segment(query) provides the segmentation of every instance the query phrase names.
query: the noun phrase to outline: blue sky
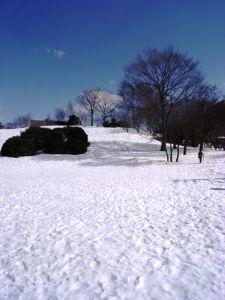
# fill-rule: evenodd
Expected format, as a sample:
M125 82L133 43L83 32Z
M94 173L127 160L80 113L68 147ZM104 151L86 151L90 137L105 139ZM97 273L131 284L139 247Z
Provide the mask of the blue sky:
M225 0L172 0L168 1L132 0L0 0L0 121L9 121L19 115L30 112L34 118L43 118L58 106L64 106L69 101L75 100L77 95L84 89L96 86L116 91L114 83L118 83L122 79L124 66L130 63L135 56L143 49L150 46L161 48L172 45L199 60L201 69L207 77L208 82L216 84L225 95Z

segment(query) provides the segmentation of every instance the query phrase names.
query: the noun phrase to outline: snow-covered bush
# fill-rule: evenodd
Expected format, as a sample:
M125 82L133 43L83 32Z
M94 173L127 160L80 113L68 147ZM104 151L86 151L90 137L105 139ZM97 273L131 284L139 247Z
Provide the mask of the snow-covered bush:
M11 157L30 156L35 155L37 152L37 148L35 143L33 139L28 139L20 137L11 137L13 138L9 138L3 145L1 151L2 155L5 156Z

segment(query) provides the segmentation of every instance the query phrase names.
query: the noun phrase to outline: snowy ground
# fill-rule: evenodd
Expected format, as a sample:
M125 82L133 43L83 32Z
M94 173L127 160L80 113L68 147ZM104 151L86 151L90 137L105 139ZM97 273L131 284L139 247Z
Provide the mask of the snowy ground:
M88 153L80 156L58 155L41 155L16 159L0 157L0 299L61 299L112 299L197 300L201 299L220 300L225 299L225 176L225 152L208 151L202 166L198 163L195 151L185 157L181 156L181 163L165 163L165 155L158 151L158 143L146 135L127 133L120 129L86 128L91 144ZM18 134L19 130L0 130L0 144L10 136Z

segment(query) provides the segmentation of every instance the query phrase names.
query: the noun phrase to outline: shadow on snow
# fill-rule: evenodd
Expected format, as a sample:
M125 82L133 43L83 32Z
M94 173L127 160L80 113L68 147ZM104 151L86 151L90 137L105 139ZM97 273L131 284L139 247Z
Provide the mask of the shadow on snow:
M160 152L158 145L142 143L123 142L113 141L108 142L104 141L99 142L92 142L88 149L87 153L80 155L75 156L73 155L59 155L41 154L34 157L33 159L37 160L46 161L66 161L77 162L83 166L123 166L132 167L141 166L145 166L153 164L166 164L166 156L164 152Z

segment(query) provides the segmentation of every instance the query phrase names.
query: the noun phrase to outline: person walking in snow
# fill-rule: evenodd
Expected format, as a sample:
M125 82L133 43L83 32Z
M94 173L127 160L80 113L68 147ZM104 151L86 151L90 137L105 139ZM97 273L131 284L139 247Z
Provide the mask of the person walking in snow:
M204 155L202 151L200 150L198 153L199 162L201 163L204 157Z

